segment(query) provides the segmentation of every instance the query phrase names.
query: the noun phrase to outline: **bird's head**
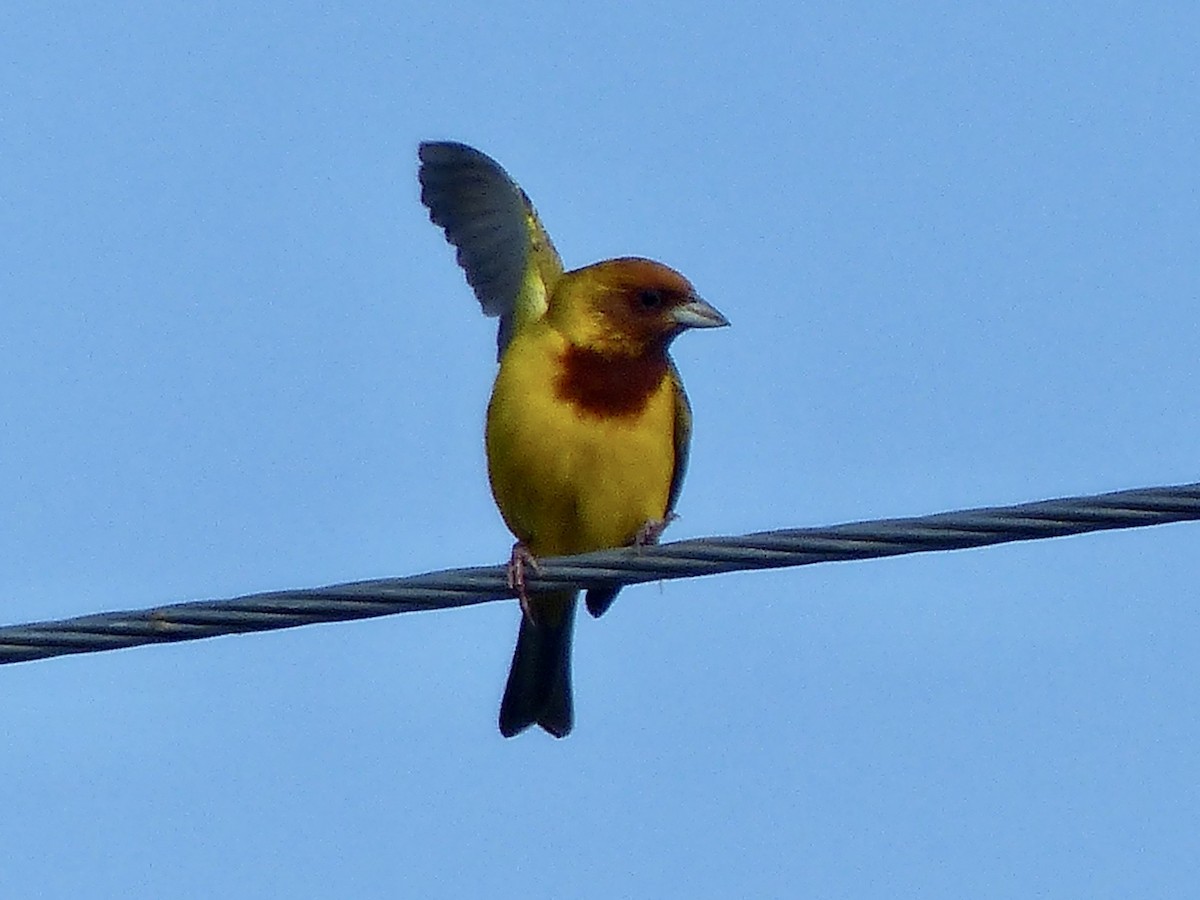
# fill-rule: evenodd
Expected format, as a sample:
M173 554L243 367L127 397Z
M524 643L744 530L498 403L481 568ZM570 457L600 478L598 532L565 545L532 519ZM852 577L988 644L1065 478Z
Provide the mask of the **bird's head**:
M550 323L573 344L603 353L637 356L650 352L664 351L674 337L686 329L727 326L729 322L719 311L698 296L690 282L674 269L648 259L630 257L609 260L566 273L554 287L548 310Z

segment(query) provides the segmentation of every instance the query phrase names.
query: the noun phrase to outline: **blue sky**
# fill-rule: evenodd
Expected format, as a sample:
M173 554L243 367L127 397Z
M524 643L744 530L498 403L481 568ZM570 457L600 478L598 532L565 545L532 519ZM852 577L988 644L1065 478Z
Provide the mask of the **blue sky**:
M0 510L0 620L18 622L505 560L511 543L487 492L481 437L495 334L416 197L415 148L421 138L465 139L498 158L531 194L569 267L628 253L654 256L683 271L735 327L681 338L675 351L697 414L691 469L670 538L903 515L1200 479L1197 403L1200 279L1200 12L1132 4L760 4L703 11L675 1L604 6L203 3L186 9L123 4L17 6L0 11ZM2 667L0 894L13 897L1181 896L1200 880L1200 625L1195 526L1181 525L985 550L677 582L628 590L603 621L581 620L576 647L577 732L561 743L534 733L503 741L494 720L519 613L514 603Z

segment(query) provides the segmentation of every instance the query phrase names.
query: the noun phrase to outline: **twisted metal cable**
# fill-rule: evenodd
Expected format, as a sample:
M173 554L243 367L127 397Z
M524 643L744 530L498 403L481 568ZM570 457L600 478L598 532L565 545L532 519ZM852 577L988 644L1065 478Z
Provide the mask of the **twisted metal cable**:
M746 570L765 569L959 549L1100 531L1200 520L1200 482L906 518L855 522L830 527L780 530L739 536L693 539L644 548L628 548L543 560L527 580L530 590L610 584L630 584ZM357 619L408 612L464 606L513 597L503 565L440 571L407 577L370 580L317 588L259 593L231 599L178 603L145 610L102 613L57 621L0 627L0 665L57 656Z

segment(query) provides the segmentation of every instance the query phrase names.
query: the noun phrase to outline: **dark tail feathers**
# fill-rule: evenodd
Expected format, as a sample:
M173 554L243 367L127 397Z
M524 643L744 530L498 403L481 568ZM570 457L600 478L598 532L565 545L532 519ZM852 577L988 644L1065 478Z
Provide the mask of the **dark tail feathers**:
M499 728L504 737L512 737L535 723L555 737L565 737L573 728L573 705L571 685L571 652L573 624L576 602L574 595L561 596L540 596L533 598L534 611L539 620L536 624L523 615L499 715Z

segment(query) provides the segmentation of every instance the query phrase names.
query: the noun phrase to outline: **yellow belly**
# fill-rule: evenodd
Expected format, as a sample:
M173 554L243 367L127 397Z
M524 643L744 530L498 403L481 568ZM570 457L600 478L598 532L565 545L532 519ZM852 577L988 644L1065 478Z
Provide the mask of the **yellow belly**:
M586 413L554 394L557 359L565 344L554 332L542 331L527 338L517 337L507 349L496 380L488 410L486 441L492 492L509 529L537 556L563 555L629 544L646 521L664 518L674 466L675 389L667 377L638 413L620 417L602 417Z

